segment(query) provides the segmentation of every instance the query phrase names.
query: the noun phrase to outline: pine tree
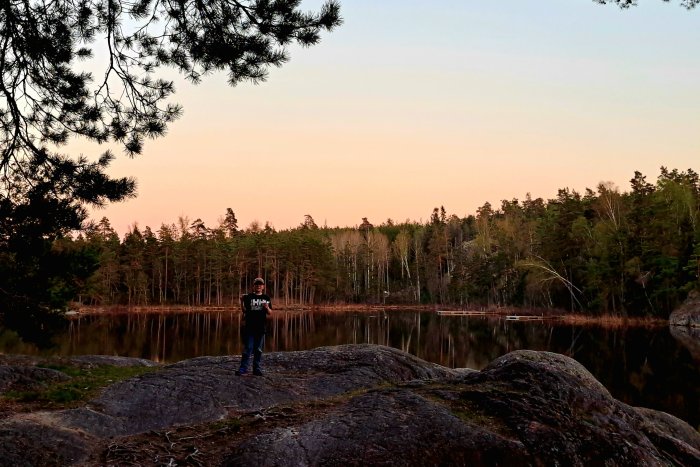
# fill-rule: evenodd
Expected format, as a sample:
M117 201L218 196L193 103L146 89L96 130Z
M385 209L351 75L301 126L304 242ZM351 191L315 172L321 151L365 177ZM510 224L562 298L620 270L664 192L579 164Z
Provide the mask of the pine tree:
M289 59L286 47L294 43L306 46L318 43L321 31L334 29L341 22L338 2L329 0L316 12L300 12L300 0L210 0L30 0L0 3L0 229L0 309L9 309L11 302L46 304L45 285L35 278L37 266L46 258L53 242L68 232L83 228L87 215L86 207L119 201L135 195L134 179L109 177L105 172L114 156L108 150L94 162L85 157L65 154L60 151L73 137L115 145L131 157L142 152L145 139L164 136L168 125L181 114L181 108L169 101L175 90L172 82L158 77L160 69L175 69L194 84L214 71L226 72L231 86L243 81L260 82L266 78L269 67L280 66ZM107 54L103 70L93 75L85 64L98 51Z

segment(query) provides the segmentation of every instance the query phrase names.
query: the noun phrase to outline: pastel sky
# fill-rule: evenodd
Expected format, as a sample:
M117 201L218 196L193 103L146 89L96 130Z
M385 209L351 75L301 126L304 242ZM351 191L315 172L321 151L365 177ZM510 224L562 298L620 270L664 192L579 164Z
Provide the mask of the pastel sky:
M433 208L443 205L449 214L469 215L487 201L498 207L502 199L532 197L554 198L558 188L584 189L609 180L625 191L636 169L655 182L660 166L700 171L700 11L686 11L674 1L648 0L626 11L585 0L379 0L342 0L343 25L311 49L291 48L291 62L271 71L267 83L227 87L224 74L211 76L197 87L178 79L176 101L184 106L184 116L169 127L166 137L146 143L144 154L136 158L118 157L109 173L137 177L139 197L92 212L94 220L106 216L121 235L135 223L141 228L177 222L178 217L200 218L212 228L230 206L243 228L255 221L281 229L298 226L309 213L319 225L354 226L365 216L376 225L391 217L396 221L428 219ZM306 0L303 8L315 9L323 2ZM74 151L93 151L75 142Z

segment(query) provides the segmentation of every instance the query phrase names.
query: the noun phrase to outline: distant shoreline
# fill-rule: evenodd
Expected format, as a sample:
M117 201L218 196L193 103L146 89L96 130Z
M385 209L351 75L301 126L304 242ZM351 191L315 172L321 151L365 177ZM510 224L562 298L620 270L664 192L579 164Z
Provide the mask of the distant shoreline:
M655 327L668 325L668 319L648 317L631 317L608 315L589 315L578 313L570 313L563 310L543 309L494 308L474 310L453 306L403 304L405 305L355 304L323 304L317 305L275 304L274 312L304 312L313 311L323 313L378 313L388 311L414 311L444 313L453 316L466 316L505 319L515 321L525 321L544 320L580 326L626 327L630 326ZM111 306L77 306L66 316L72 319L82 316L135 313L140 314L163 313L204 313L229 312L233 314L241 313L238 306L149 305L144 306L109 305Z

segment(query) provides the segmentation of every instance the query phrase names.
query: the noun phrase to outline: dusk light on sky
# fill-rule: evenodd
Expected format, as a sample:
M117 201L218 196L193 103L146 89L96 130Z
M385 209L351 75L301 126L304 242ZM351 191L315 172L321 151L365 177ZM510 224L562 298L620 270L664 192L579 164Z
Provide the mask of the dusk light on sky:
M487 201L498 208L502 199L533 197L554 198L559 188L584 189L609 180L626 192L636 169L654 183L661 167L700 170L700 11L687 11L675 1L647 0L627 10L586 0L465 0L453 1L345 0L340 2L344 24L331 33L323 33L321 43L308 49L292 48L290 62L270 72L267 82L228 87L225 72L209 76L196 86L177 78L174 101L183 105L184 115L170 126L166 137L146 142L143 154L132 160L118 152L109 173L138 179L138 197L91 212L95 221L105 216L122 236L133 223L156 230L163 224L177 223L178 217L199 218L214 228L230 206L244 229L254 220L281 229L298 226L309 213L318 225L351 226L360 224L364 216L377 225L388 219L426 221L434 207L444 206L448 213L466 217ZM94 156L104 149L75 142L66 151ZM317 10L322 1L304 1L304 9Z

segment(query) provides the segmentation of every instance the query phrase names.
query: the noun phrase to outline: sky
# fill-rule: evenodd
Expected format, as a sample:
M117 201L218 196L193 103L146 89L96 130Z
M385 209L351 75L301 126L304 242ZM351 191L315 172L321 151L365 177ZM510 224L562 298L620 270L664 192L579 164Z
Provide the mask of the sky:
M165 137L146 142L143 154L132 159L119 154L109 171L112 176L134 176L138 182L138 197L90 212L95 221L105 216L121 236L135 224L141 229L201 218L208 227L216 227L228 208L234 211L241 227L268 222L278 230L299 226L308 213L319 226L356 226L366 217L373 223L427 220L434 207L444 206L449 215L467 216L488 201L497 208L503 199L554 198L561 187L582 191L608 181L626 191L636 169L654 183L661 167L700 170L700 10L687 11L675 1L647 0L628 10L599 5L590 0L380 0L340 0L344 24L310 48L290 47L291 62L270 71L267 82L228 87L225 74L212 75L196 86L177 78L175 99L184 109L184 115L170 126ZM74 141L73 152L96 153L93 149ZM322 1L305 0L302 8L316 10Z

